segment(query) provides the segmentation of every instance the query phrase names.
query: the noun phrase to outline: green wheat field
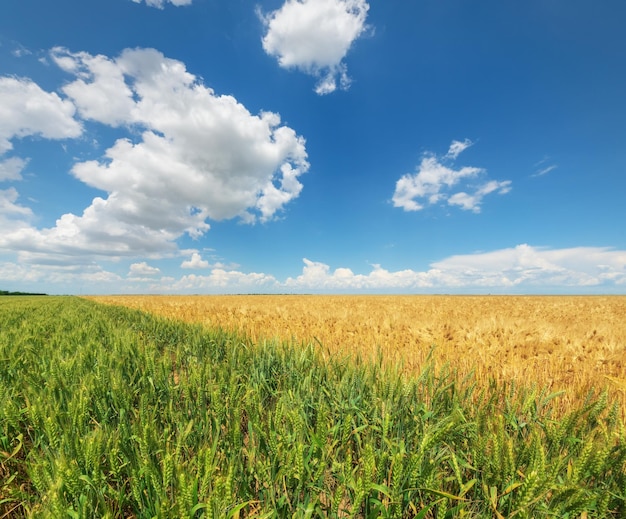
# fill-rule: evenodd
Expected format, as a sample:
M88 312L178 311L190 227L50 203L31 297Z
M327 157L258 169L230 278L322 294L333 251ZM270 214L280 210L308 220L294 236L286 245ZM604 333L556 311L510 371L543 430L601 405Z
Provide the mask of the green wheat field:
M461 378L449 367L425 363L418 374L408 375L384 362L337 355L327 358L319 353L321 346L264 341L255 342L245 336L73 297L13 297L0 297L0 517L106 518L303 518L307 517L424 518L626 518L626 437L620 406L603 392L591 393L565 413L555 411L559 395L536 386L524 387L495 381L477 386L472 376Z

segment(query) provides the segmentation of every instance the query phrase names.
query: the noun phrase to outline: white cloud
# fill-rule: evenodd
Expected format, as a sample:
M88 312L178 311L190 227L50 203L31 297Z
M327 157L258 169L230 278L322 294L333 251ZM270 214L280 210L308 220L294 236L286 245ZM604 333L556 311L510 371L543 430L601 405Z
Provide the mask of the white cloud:
M0 241L2 235L6 235L14 233L18 233L28 227L28 222L33 216L31 209L21 205L17 202L19 195L15 188L11 188L4 190L0 190L0 230Z
M204 269L209 268L209 262L201 259L200 253L194 252L189 260L183 261L180 268L187 269Z
M546 156L534 164L534 168L536 169L535 173L530 176L535 177L546 175L559 167L555 164L548 164L551 162L551 158L548 156Z
M133 98L133 93L125 81L124 74L118 64L104 56L100 55L93 56L85 52L70 54L62 47L55 47L51 52L52 59L63 70L76 76L76 80L63 87L63 91L75 104L82 118L94 120L113 126L118 126L124 123L128 122L135 105Z
M28 56L33 54L32 51L31 51L22 45L18 43L13 44L17 46L11 51L11 54L17 58L22 58L20 57Z
M440 158L433 154L425 154L415 174L405 174L397 182L392 200L395 207L399 207L407 211L415 211L422 210L425 206L443 202L476 212L480 212L480 205L485 195L492 193L504 194L510 191L511 181L490 181L471 184L467 181L485 173L485 169L473 167L463 167L459 169L454 169L448 164L457 158L459 154L473 144L468 138L464 141L453 141L448 152L444 157ZM453 188L464 181L464 187L473 192L460 191L452 192Z
M203 217L190 218L191 227L195 227L195 221L209 217L217 220L239 216L250 218L254 210L262 221L267 221L288 202L299 195L301 187L298 177L308 169L304 140L288 127L280 125L280 116L269 111L254 116L232 96L219 96L196 81L181 62L168 59L153 49L126 50L114 63L127 79L127 90L115 88L126 104L132 101L132 108L123 107L118 115L126 114L126 123L146 128L142 136L142 142L136 144L121 139L107 152L105 161L78 164L73 171L79 179L97 188L133 198L138 190L154 199L201 210ZM69 85L65 90L87 116L106 123L109 118L99 119L95 109L110 97L117 98L104 88L98 76L94 75L92 84L81 79ZM83 66L90 67L91 60L84 60L84 53L73 57ZM206 230L200 226L199 232Z
M458 141L454 140L451 144L447 153L446 157L455 160L458 156L458 155L473 144L471 140L466 139L463 141Z
M379 265L373 265L373 270L368 274L355 274L350 268L338 268L331 273L329 266L323 263L311 261L305 258L303 271L301 275L295 278L288 278L285 282L285 286L290 289L300 291L333 291L337 290L346 291L355 290L359 291L364 290L399 289L433 287L433 281L428 273L405 270L394 272L390 272L384 269Z
M72 263L78 257L111 257L162 256L176 251L175 240L180 234L164 229L152 229L141 224L136 225L118 219L115 210L122 203L120 210L126 209L131 211L133 207L124 207L122 202L113 196L108 200L97 197L80 217L70 213L60 216L54 227L39 230L33 227L22 228L15 232L10 232L0 235L0 249L18 251L23 260L38 260L42 257L65 257L65 261Z
M12 139L35 135L39 135L49 139L61 139L78 137L82 132L82 126L74 119L75 107L70 101L62 99L55 93L46 92L31 80L5 76L0 78L0 156L13 148Z
M13 283L20 289L61 293L74 293L75 287L88 287L87 291L94 293L110 287L118 284L123 280L119 275L105 270L96 264L82 265L35 265L7 262L0 262L0 278L6 283Z
M265 52L269 55L277 58L280 66L284 68L296 68L319 79L315 89L318 94L327 94L337 89L337 81L341 89L347 89L350 83L344 59L353 43L366 29L365 22L369 6L366 0L287 0L281 8L262 17L267 30L262 42Z
M19 195L17 191L13 187L6 190L0 190L0 214L9 215L14 214L12 215L32 216L32 211L28 208L15 204Z
M16 181L22 179L21 172L25 167L28 161L17 157L11 157L0 162L0 181Z
M162 271L158 268L148 265L146 261L138 263L134 263L130 265L129 276L153 276L158 274Z
M542 176L549 173L554 170L559 166L556 165L549 165L551 166L544 167L540 169L534 174L531 176Z
M81 215L63 214L54 227L40 230L33 228L0 236L0 248L72 256L83 254L112 257L168 254L176 250L175 240L184 234L197 238L210 229L207 219L220 220L238 217L244 222L269 221L290 201L297 198L302 188L299 178L309 167L304 139L292 129L281 124L279 115L267 111L254 116L233 97L217 95L186 70L183 63L167 58L154 49L127 50L115 59L55 48L52 52L54 62L77 78L62 89L76 105L82 118L129 129L136 140L120 139L106 151L103 159L76 163L71 172L79 180L106 193L105 197L96 197Z
M12 187L4 190L0 189L0 243L3 235L18 234L24 230L29 228L29 221L33 216L31 209L21 205L18 202L19 195L16 189Z
M276 278L270 275L261 273L244 273L237 271L230 271L214 268L210 274L204 276L193 274L184 276L177 280L168 280L167 284L163 285L153 285L151 290L161 290L173 292L194 292L204 290L214 292L228 293L235 292L239 293L254 292L259 292L275 290L278 285Z
M574 287L596 286L608 281L615 282L626 282L626 251L613 250L609 248L593 247L582 247L559 249L540 248L523 244L512 248L476 254L454 256L435 263L431 266L446 272L459 284L479 286L501 286L505 287L526 286L532 287L549 286Z
M12 282L20 283L24 286L37 281L43 277L43 274L37 270L32 268L32 266L9 262L0 262L0 279L2 279L4 284Z
M451 205L457 205L466 210L470 210L476 213L480 212L480 205L484 196L491 193L505 194L510 191L511 181L489 181L481 186L471 195L464 192L459 192L454 194L448 198L448 203Z
M192 0L145 0L146 5L160 9L164 9L164 4L168 2L177 7L191 5ZM140 3L144 0L131 0L135 3Z

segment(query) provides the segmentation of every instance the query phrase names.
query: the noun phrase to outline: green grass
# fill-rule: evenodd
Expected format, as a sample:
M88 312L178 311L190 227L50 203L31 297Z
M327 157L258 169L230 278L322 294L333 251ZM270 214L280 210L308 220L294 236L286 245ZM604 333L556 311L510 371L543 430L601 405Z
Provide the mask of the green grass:
M344 359L324 361L313 346L262 343L257 345L242 337L70 297L0 297L0 517L269 517L574 518L586 512L589 517L626 517L626 441L619 409L602 394L593 395L558 420L551 410L558 397L535 388L479 386L444 369L437 372L425 365L420 377L403 380L393 368Z

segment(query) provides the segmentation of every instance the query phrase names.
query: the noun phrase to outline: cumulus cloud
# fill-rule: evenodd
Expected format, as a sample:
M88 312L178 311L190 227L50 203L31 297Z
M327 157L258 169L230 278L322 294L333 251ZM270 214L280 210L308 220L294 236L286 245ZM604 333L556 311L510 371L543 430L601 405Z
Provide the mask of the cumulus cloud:
M473 144L470 139L464 141L452 141L448 151L442 158L429 152L423 157L416 173L403 175L397 182L392 200L395 207L399 207L407 211L419 211L432 204L445 203L478 213L481 209L482 200L486 195L491 193L504 194L511 190L511 181L478 181L486 173L485 169L474 167L463 167L454 170L452 163L462 152ZM465 190L456 191L458 184L463 184Z
M74 118L75 108L70 101L60 98L58 94L45 91L31 80L5 76L0 78L0 156L13 148L12 139L35 135L50 139L62 139L78 137L82 132L82 128L79 122Z
M288 202L298 196L302 186L297 178L308 169L304 139L282 124L278 115L268 111L254 116L232 96L220 96L198 82L194 76L186 71L183 63L166 58L159 52L151 49L125 50L117 60L108 60L107 66L117 70L106 77L124 74L126 88L110 87L99 76L104 58L98 57L98 70L92 71L93 59L83 53L72 55L66 52L64 58L74 58L77 68L86 68L93 72L90 83L81 78L63 89L77 105L85 117L107 123L111 122L108 114L102 117L98 109L111 98L121 105L115 120L145 128L141 142L135 144L129 140L119 140L107 151L105 161L78 164L73 171L79 179L97 188L131 197L138 191L160 201L191 208L190 227L196 227L197 214L217 220L239 216L246 219L267 221ZM199 227L200 233L207 229Z
M194 252L189 260L183 261L180 268L187 269L205 269L209 267L209 262L202 259L200 253Z
M152 276L156 275L160 273L160 269L149 265L145 261L138 263L134 263L130 265L129 276Z
M160 9L163 9L165 4L168 2L177 7L191 5L192 0L146 0L145 1L146 5ZM135 3L140 3L144 0L132 0Z
M316 77L318 82L315 88L316 92L321 95L335 91L338 83L340 88L347 89L350 83L344 59L353 43L366 29L365 23L369 6L366 0L287 0L280 8L266 15L261 15L266 28L266 33L262 40L263 48L267 54L276 58L282 68L295 68Z
M132 91L125 81L123 70L116 62L102 55L93 56L85 52L71 54L65 48L57 47L52 49L51 54L53 60L62 70L77 77L77 79L63 87L63 92L74 102L82 118L94 120L115 127L132 121L131 113L135 107Z
M209 229L208 219L220 220L238 217L244 222L269 221L300 193L302 188L299 178L309 167L304 139L282 123L278 114L264 111L254 116L232 96L219 95L205 86L178 61L169 59L154 49L128 49L116 58L71 52L61 47L52 50L53 62L76 78L63 87L63 92L77 107L81 118L129 130L129 137L118 139L100 159L76 163L71 172L79 180L106 193L105 197L96 197L80 216L70 213L61 216L54 227L40 230L33 228L0 236L0 248L71 256L83 254L112 257L168 254L176 250L175 240L185 234L197 239ZM74 114L73 103L59 99L61 106L72 106L68 113Z
M80 217L69 212L58 218L54 227L42 229L31 227L24 227L15 232L7 232L0 236L0 249L17 250L24 261L36 261L43 257L65 258L66 263L73 261L78 257L111 257L162 256L168 253L174 253L177 249L175 240L180 234L163 229L153 229L141 224L135 225L117 219L111 211L111 202L114 210L119 201L115 198L111 201L97 197Z

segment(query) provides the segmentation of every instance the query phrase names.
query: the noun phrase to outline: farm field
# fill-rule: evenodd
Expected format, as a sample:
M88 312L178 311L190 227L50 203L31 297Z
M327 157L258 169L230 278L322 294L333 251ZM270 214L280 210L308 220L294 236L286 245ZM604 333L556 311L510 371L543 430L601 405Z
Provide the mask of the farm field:
M488 385L491 380L501 383L536 384L551 391L566 390L559 403L563 409L585 398L589 391L607 389L611 398L619 399L622 409L626 413L626 296L390 296L256 296L117 296L95 297L96 301L133 307L167 317L243 333L256 341L277 338L297 344L314 344L325 355L359 355L363 358L376 360L380 354L387 363L400 364L404 373L418 374L433 346L432 359L436 367L447 363L463 377L471 374L479 384Z
M425 359L412 373L375 353L369 363L314 344L262 340L213 326L187 323L118 305L103 305L81 297L0 297L0 518L28 517L111 518L410 518L433 519L476 518L626 518L626 433L619 402L600 392L560 405L563 397L539 387L458 377L448 368Z

